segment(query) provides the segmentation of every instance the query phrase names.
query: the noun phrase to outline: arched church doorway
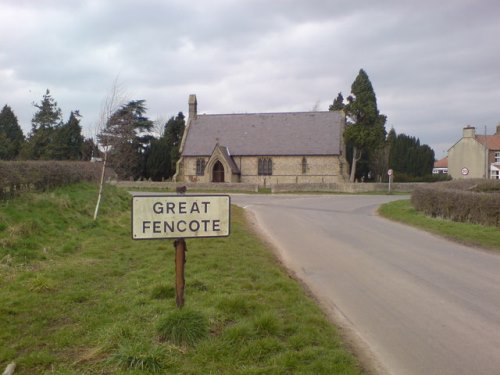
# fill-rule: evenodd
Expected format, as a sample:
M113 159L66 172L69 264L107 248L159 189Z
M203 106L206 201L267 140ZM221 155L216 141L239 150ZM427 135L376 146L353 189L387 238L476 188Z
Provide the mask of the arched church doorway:
M217 161L214 165L213 170L213 174L212 182L218 183L226 181L225 180L224 171L224 167L222 163L219 161Z

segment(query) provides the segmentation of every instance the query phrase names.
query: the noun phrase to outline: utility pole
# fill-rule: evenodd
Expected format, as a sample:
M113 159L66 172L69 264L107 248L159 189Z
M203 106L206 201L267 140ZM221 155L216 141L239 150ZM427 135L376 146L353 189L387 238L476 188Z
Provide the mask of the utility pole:
M485 179L489 179L488 156L488 143L487 130L487 126L485 126L484 129L484 133L485 141L484 145L485 149Z

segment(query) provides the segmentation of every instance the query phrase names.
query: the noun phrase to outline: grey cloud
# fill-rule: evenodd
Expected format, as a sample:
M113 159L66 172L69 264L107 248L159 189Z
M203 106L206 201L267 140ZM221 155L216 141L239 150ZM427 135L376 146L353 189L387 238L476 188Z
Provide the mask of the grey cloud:
M465 124L494 126L500 118L498 103L500 99L500 52L495 47L500 28L497 17L500 12L498 1L445 0L441 1L361 0L355 2L322 0L243 0L185 1L178 0L114 1L69 2L64 0L32 1L11 0L0 3L0 33L11 36L0 40L0 105L10 102L27 131L33 112L31 101L39 101L45 89L50 88L66 115L78 106L84 116L83 124L89 133L96 120L101 102L114 78L119 76L131 97L147 99L150 115L166 118L186 109L187 95L197 93L200 110L207 113L310 110L318 103L324 111L340 90L346 95L360 68L367 70L377 95L380 111L388 116L388 127L418 137L441 152L444 144L455 142ZM8 13L11 19L1 18Z

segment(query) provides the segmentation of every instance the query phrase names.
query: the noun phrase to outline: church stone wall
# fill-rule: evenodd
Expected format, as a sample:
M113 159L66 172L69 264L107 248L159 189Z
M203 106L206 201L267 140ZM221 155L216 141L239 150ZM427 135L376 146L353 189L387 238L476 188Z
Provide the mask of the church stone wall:
M226 182L236 182L256 184L263 186L270 186L278 184L309 183L336 183L345 182L348 167L344 161L337 156L306 156L305 172L303 169L303 156L272 156L272 175L266 176L258 176L258 163L259 157L253 156L233 156L233 159L241 172L241 176L231 176L229 171L225 167L226 171L225 178ZM182 176L179 176L179 181L198 183L210 182L211 172L206 170L204 176L196 176L196 157L183 157L183 161ZM204 161L208 162L209 158L207 156Z

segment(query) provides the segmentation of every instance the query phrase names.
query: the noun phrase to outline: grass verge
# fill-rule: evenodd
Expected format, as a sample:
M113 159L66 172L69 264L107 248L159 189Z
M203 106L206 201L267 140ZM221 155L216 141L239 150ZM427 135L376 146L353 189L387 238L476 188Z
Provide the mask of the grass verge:
M456 222L449 220L434 218L429 217L415 210L411 204L410 200L399 200L385 204L379 208L379 214L384 217L410 225L447 238L467 245L480 247L493 250L500 251L500 231L498 228L473 224Z
M122 190L107 185L98 222L91 220L97 192L92 185L75 185L40 194L29 194L0 205L0 366L0 370L13 360L17 363L16 374L139 374L150 373L185 374L361 374L356 359L345 349L335 329L298 283L287 275L270 251L246 227L243 210L232 207L232 235L226 238L188 239L187 244L185 307L181 312L175 306L174 250L172 241L132 241L130 234L130 196Z

